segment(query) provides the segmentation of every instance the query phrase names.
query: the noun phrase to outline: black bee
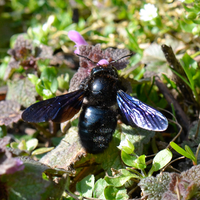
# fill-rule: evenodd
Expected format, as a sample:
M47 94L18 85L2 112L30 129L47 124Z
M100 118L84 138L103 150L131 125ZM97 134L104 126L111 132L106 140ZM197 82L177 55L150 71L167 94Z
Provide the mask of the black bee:
M130 96L123 91L124 89L120 80L116 69L112 65L113 61L109 62L100 60L96 65L96 67L91 70L91 74L80 84L80 89L69 93L36 103L27 108L22 114L22 118L24 121L37 123L38 122L45 122L50 120L54 122L63 122L72 118L82 108L81 114L80 114L78 127L80 132L78 132L83 147L90 153L101 153L107 148L117 125L117 115L120 114L125 123L131 126L137 125L139 127L147 130L158 131L164 131L168 126L168 121L162 114L153 108ZM89 58L79 55L77 55L93 62ZM85 97L87 103L82 103ZM131 55L126 55L116 61L118 60Z

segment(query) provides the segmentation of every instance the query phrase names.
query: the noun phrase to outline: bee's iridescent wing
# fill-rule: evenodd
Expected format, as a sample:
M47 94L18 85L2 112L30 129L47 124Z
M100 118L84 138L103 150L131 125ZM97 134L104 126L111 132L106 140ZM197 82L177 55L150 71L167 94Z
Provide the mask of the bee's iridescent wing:
M122 117L127 121L129 125L133 126L137 125L139 127L147 130L158 131L163 131L167 129L168 125L168 121L164 115L155 109L143 103L137 99L133 97L130 96L121 90L120 89L117 93L117 99L118 105L120 109Z
M22 114L22 118L24 121L37 123L40 122L45 122L50 120L54 122L63 122L68 120L72 118L80 109L82 105L85 91L81 90L76 90L76 91L59 96L39 102L32 105L25 110Z

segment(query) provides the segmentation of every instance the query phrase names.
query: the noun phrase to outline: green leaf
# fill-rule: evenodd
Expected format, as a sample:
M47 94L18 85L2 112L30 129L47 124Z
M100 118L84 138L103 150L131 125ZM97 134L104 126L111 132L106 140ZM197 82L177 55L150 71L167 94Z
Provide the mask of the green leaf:
M50 90L51 86L51 81L45 77L44 77L40 80L42 80L42 84L43 84L45 89Z
M58 87L57 74L57 70L53 67L48 67L43 70L40 79L41 77L42 81L43 79L46 84L48 79L49 84L48 82L47 89L51 89L52 92L55 93Z
M108 184L116 187L120 187L124 185L126 182L132 178L140 179L141 178L137 175L130 172L125 169L121 169L120 172L120 174L114 177L112 177L106 176L104 179Z
M186 0L183 2L189 4L194 2L194 0Z
M171 69L173 72L174 73L182 79L191 89L192 91L192 87L190 83L182 76L173 69L171 67Z
M50 84L51 84L48 80L44 79L47 81L43 81L40 79L39 78L35 87L38 94L43 97L44 100L50 98L54 97L54 95L51 91L50 88Z
M191 33L194 27L195 29L196 25L197 24L193 23L189 24L182 20L179 21L180 25L180 26L183 31Z
M121 189L117 192L116 197L115 199L118 200L128 200L129 198L128 193L127 195L127 190L125 189Z
M142 155L138 157L136 161L138 162L136 162L137 164L137 168L143 170L146 168L145 157L147 156L144 155Z
M153 160L152 168L150 170L148 174L148 176L150 176L154 173L153 172L157 171L161 169L165 166L170 162L172 158L172 154L171 151L168 150L168 149L164 149L160 151L156 154L156 155Z
M170 142L170 146L176 151L180 154L192 160L193 159L191 155L179 146L175 143L174 142Z
M36 75L32 74L28 74L28 78L35 86L37 84L38 78Z
M187 19L192 20L196 19L197 15L197 13L193 12L189 12L186 16Z
M165 79L167 82L168 83L172 86L171 87L177 90L177 85L174 83L175 82L170 79L164 74L161 75L165 78Z
M56 92L58 88L58 84L57 77L52 80L50 90L51 88L52 93L55 93Z
M122 150L123 148L123 152L124 151L128 154L132 154L134 151L134 145L126 138L123 139L125 140L121 140L120 145L117 147Z
M94 182L95 180L94 175L89 175L76 184L76 189L81 195L82 196L90 198L92 197L92 191L94 187Z
M51 67L45 67L42 72L41 75L40 79L38 79L35 86L36 88L37 93L45 99L51 98L55 96L54 94L57 90L58 86L57 75L57 70L55 68Z
M4 125L0 125L0 138L2 138L6 136L7 134L7 127Z
M182 59L182 66L186 74L191 85L192 90L194 90L194 87L193 74L197 73L196 72L197 67L198 67L196 62L186 53L185 54Z
M18 145L18 148L21 150L27 150L26 144L25 140L21 140Z
M199 80L199 76L198 76L199 74L197 68L198 70L198 63L193 59L186 53L185 53L181 61L182 65L183 68L186 74L188 79L191 86L191 88L198 102L198 96L196 90L197 84L195 79Z
M127 154L125 151L122 151L121 153L121 157L124 163L129 166L139 169L141 169L142 170L146 168L145 159L145 155L143 155L139 157L132 155Z
M96 198L101 199L105 199L104 193L104 189L105 189L107 185L108 187L108 184L105 180L101 178L102 179L100 179L95 183L93 191L93 197Z
M128 197L126 189L119 189L112 186L107 186L104 191L104 192L106 199L111 200L111 199L120 200L126 200L130 197Z
M131 56L130 60L129 61L131 66L135 65L141 61L142 57L142 55L138 53L134 54L136 55Z
M69 74L64 74L66 75L61 74L63 75L58 76L57 81L58 79L58 87L62 89L68 89L69 87L69 82L70 78Z
M26 142L26 147L28 151L32 151L33 150L37 147L38 143L38 140L35 138L31 139Z
M134 166L134 162L137 158L137 156L127 154L126 152L122 150L121 153L121 157L123 162L128 166L134 167L132 166Z
M104 196L105 194L106 199L115 199L118 191L119 191L119 189L113 186L107 186L104 191Z
M126 30L128 34L129 40L130 41L129 45L128 45L130 49L136 52L141 55L142 55L142 51L139 46L137 42L136 38L133 33L132 35L127 28Z
M37 149L32 152L32 155L38 155L46 153L54 149L54 147L50 147L46 148L48 147L45 147Z
M11 145L10 146L15 149L18 149L18 143L17 142L13 142L9 144Z
M188 145L185 145L185 148L186 152L190 154L192 158L193 161L196 161L196 158L194 154Z
M195 11L195 8L193 7L188 7L184 4L182 4L182 5L187 12L191 12Z

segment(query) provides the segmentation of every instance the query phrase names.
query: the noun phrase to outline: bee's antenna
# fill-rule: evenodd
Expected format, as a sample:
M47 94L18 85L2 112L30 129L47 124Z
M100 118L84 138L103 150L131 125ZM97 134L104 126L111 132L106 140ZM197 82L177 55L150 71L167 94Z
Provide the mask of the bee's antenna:
M79 54L76 54L77 56L87 59L87 60L92 62L92 63L96 64L97 63L93 61L87 57Z
M126 55L116 60L110 62L112 63L116 62L122 59L133 55L133 53Z

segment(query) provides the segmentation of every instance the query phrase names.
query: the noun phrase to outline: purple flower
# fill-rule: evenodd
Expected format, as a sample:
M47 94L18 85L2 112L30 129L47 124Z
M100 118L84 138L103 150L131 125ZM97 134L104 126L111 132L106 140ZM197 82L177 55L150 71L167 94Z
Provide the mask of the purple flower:
M118 70L125 68L127 66L128 62L127 58L119 59L120 58L129 54L130 54L129 50L124 49L120 49L108 48L106 50L102 50L101 45L99 44L93 45L89 45L80 34L76 31L73 30L68 32L68 37L77 44L74 46L78 48L74 51L75 54L79 54L83 57L79 57L79 64L80 66L78 70L74 75L70 82L70 84L69 91L73 91L78 90L81 83L84 79L90 75L92 69L97 66L100 65L105 66L109 65L110 62L112 62L112 66L116 68Z
M79 54L80 53L79 48L79 46L84 45L88 45L88 44L85 40L77 31L73 30L72 30L68 32L68 36L70 39L71 40L77 45L74 46L78 48L74 51L75 54Z

